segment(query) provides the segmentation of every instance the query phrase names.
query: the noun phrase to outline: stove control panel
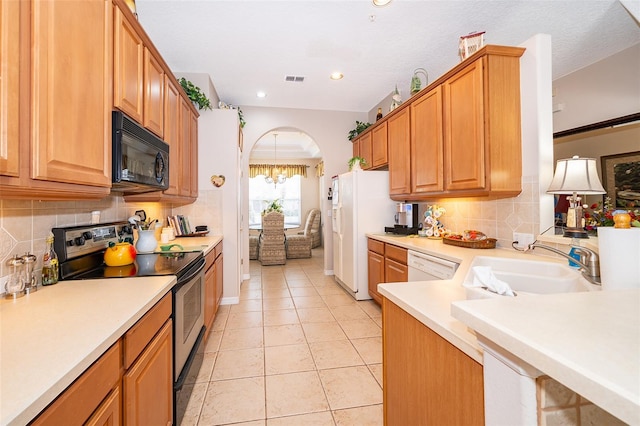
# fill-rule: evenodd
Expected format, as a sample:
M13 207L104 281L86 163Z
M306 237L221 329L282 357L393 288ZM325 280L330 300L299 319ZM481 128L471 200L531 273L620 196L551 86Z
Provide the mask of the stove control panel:
M110 223L60 228L53 228L52 231L54 235L54 249L59 258L59 261L62 262L85 255L99 252L107 248L110 242L116 243L120 241L125 241L132 242L133 236L131 225L125 222Z

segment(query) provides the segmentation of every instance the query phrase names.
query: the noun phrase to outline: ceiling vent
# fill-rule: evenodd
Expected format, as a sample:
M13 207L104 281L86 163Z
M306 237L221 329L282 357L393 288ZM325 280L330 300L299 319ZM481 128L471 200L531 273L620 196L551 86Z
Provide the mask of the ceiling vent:
M285 77L285 81L288 82L299 82L299 83L303 82L305 77L301 76L286 75Z

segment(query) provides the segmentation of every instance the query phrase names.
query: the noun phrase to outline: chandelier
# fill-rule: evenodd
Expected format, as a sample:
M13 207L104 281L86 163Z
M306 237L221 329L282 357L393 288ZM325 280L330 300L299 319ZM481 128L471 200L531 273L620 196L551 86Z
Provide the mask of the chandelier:
M278 184L284 184L287 178L285 171L280 169L277 165L277 133L274 133L274 162L269 175L265 177L265 182L268 184L274 184L274 186Z

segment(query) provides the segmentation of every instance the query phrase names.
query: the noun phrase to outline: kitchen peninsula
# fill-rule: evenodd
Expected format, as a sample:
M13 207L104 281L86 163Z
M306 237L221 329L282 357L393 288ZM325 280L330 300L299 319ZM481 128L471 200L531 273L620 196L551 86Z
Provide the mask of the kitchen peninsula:
M458 262L460 266L452 280L379 284L378 290L388 303L407 313L411 319L431 330L467 357L466 363L484 364L484 352L478 341L477 333L519 357L525 362L585 397L598 406L624 421L634 424L640 422L640 366L637 361L640 357L640 322L637 317L640 306L640 290L603 291L525 296L487 300L466 301L465 289L461 285L475 256L484 256L531 259L565 263L564 259L560 260L507 249L475 250L444 245L441 241L418 238L399 237L384 235L368 235L369 238ZM384 336L392 335L399 330L387 330ZM415 345L411 350L418 354L418 349ZM389 414L389 405L384 409Z

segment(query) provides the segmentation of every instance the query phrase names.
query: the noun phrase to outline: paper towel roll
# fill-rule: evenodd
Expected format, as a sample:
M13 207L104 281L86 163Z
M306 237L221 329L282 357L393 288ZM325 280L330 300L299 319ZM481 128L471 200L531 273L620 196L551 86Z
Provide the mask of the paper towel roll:
M601 278L603 290L631 288L640 288L640 228L620 229L609 227L597 227Z

